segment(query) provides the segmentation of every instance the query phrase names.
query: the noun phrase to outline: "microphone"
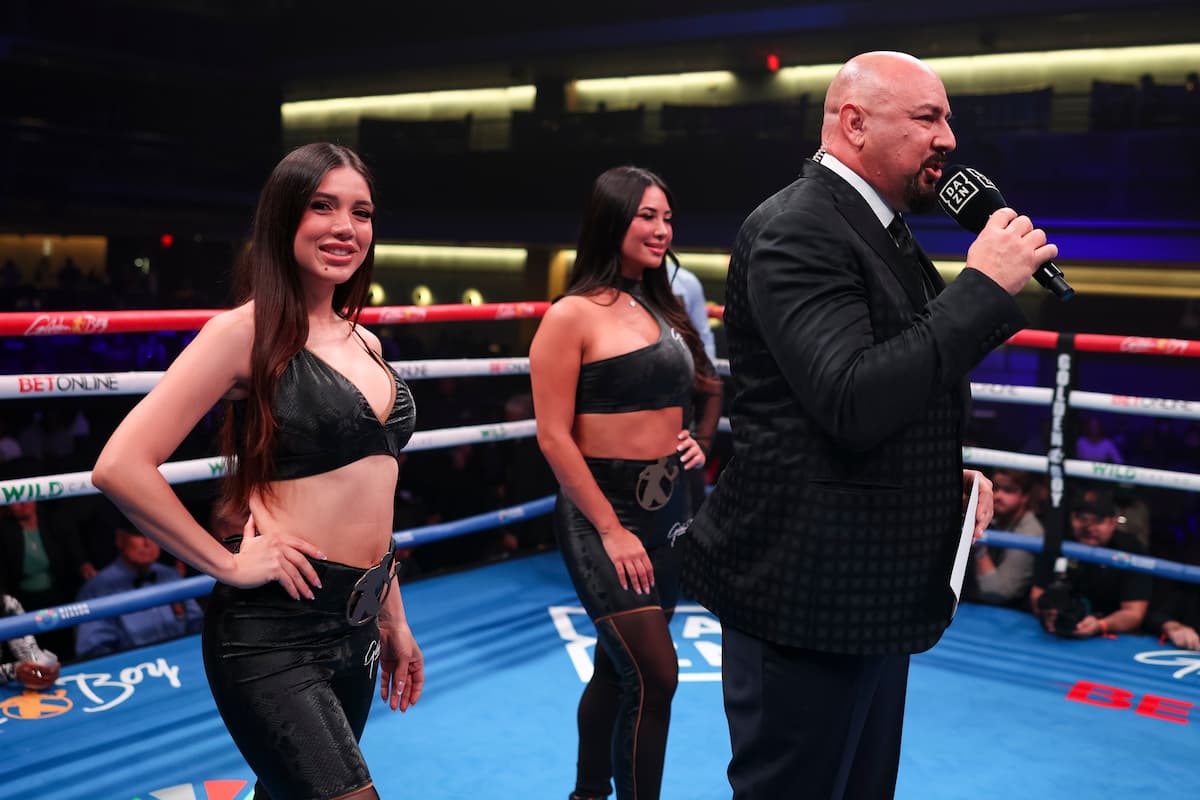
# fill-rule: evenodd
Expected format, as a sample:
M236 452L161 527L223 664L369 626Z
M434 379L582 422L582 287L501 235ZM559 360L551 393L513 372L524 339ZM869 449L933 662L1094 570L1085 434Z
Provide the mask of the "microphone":
M972 168L959 165L950 165L945 168L938 184L937 197L939 204L946 213L964 228L978 234L984 227L990 215L998 209L1007 205L993 182L979 171ZM1066 281L1061 270L1050 260L1038 267L1033 276L1041 286L1055 294L1063 302L1068 301L1074 294L1074 290Z

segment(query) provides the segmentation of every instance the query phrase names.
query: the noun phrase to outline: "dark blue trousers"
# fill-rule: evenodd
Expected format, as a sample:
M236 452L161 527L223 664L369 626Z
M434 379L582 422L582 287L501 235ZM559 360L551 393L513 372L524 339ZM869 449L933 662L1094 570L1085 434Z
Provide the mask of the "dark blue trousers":
M732 757L728 770L734 800L883 800L894 797L901 741L909 659L908 655L858 656L827 653L777 645L727 627L723 631L722 668L725 709L731 735Z

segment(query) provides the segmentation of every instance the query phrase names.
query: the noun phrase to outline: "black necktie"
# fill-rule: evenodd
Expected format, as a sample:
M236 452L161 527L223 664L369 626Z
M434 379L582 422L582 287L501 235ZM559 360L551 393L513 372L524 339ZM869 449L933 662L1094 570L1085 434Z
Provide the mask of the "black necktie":
M920 278L926 299L934 297L936 292L922 260L918 253L918 247L910 230L901 214L897 212L887 229L895 242L902 256L917 272Z
M152 571L148 573L135 576L133 583L134 588L140 588L148 584L156 584L157 576L155 572Z
M917 256L917 246L909 228L901 214L896 212L893 221L886 227L901 253L907 260L920 262Z

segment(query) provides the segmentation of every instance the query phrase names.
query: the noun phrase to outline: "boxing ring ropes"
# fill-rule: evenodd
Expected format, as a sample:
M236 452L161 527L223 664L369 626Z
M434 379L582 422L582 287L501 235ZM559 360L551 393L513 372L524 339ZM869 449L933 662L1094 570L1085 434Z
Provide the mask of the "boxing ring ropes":
M1052 422L1048 454L1040 456L974 447L963 447L964 462L976 466L1005 467L1049 475L1054 508L1060 507L1066 479L1090 479L1193 492L1200 491L1200 474L1065 458L1062 424L1072 409L1200 420L1200 398L1176 399L1119 395L1073 390L1074 360L1080 352L1200 358L1200 341L1024 330L1008 340L1007 346L1057 349L1054 387L971 383L975 400L1050 407ZM97 312L0 312L0 337L24 337L63 334L108 334L198 330L218 309ZM10 639L209 594L215 582L210 576L199 576L97 599L28 612L0 620L0 639ZM161 379L162 372L0 375L0 399L144 395ZM364 309L360 320L367 325L538 319L550 304L542 301L471 306L381 307ZM551 513L555 498L549 497L454 521L393 533L398 546L411 547L492 528ZM458 358L391 363L406 380L529 374L528 358ZM536 435L534 419L415 432L406 450L417 451L532 437ZM0 480L0 505L98 493L87 471ZM1200 567L1062 541L1062 553L1075 559L1111 565L1200 584ZM171 484L218 478L224 474L225 459L215 457L164 463L159 469ZM1042 551L1042 538L988 530L983 541L994 546ZM710 305L709 315L719 319L723 309ZM717 370L728 376L728 361L720 360ZM723 417L719 429L729 432L729 420Z

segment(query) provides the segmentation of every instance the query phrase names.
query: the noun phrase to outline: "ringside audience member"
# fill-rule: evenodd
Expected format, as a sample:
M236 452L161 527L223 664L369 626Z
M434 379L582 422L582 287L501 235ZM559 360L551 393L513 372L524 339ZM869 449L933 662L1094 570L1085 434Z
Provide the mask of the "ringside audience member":
M681 266L672 253L666 261L666 269L672 292L680 302L697 332L709 361L715 365L716 357L715 339L708 321L707 305L702 284L696 275ZM708 390L695 392L693 400L696 411L690 430L703 450L707 459L712 450L721 410L719 399L710 403ZM692 516L698 511L706 495L706 470L698 469L687 471Z
M1146 619L1146 630L1159 637L1164 643L1169 642L1180 649L1200 650L1200 584L1159 579L1155 582L1150 609Z
M1164 642L1182 649L1200 650L1200 584L1155 577L1150 605L1146 618L1146 630ZM1200 541L1193 536L1186 542L1183 553L1179 555L1172 553L1173 559L1194 566L1200 566Z
M56 502L34 502L24 501L0 507L0 581L28 612L72 602L85 577L95 573L86 559L77 525ZM70 628L59 628L41 634L41 642L68 662L74 655L73 632ZM23 459L6 465L23 465L17 468L27 470L19 474L29 475L28 462Z
M111 617L87 620L76 627L76 655L80 658L90 658L109 653L118 652L198 632L202 629L203 614L194 598L142 609ZM159 585L181 580L177 570L158 562L162 550L157 543L141 534L128 520L121 518L115 524L114 536L118 554L116 559L84 584L77 597L80 602L138 589L148 585Z
M0 685L16 680L28 689L37 690L46 689L53 685L59 676L60 666L56 655L40 647L32 634L8 640L0 640ZM0 617L9 617L24 614L25 610L17 599L9 594L0 592Z
M681 266L677 259L673 257L668 259L666 267L669 282L673 294L678 298L699 336L704 350L711 362L716 362L716 351L715 340L708 319L707 303L701 281L694 273Z
M55 512L49 502L15 502L0 509L0 564L5 584L27 609L33 610L70 602L83 581L87 566L80 539L72 520Z
M977 602L1026 608L1036 560L1035 552L1012 548L991 547L977 544L973 549L973 569L965 591L966 599ZM1040 538L1044 537L1044 529L1032 506L1032 490L1035 480L1030 473L1009 469L996 469L992 477L994 517L990 528Z
M1138 631L1143 624L1151 594L1152 577L1145 573L1085 561L1073 562L1068 570L1067 579L1072 591L1084 604L1073 614L1082 616L1074 626L1061 626L1057 618L1064 609L1040 606L1040 602L1047 588L1044 582L1051 573L1042 555L1044 569L1039 569L1030 592L1031 608L1048 631L1076 638L1086 638ZM1086 546L1112 549L1136 555L1145 555L1146 551L1137 538L1131 534L1117 530L1117 513L1111 490L1104 485L1080 489L1071 501L1070 514L1071 537Z

